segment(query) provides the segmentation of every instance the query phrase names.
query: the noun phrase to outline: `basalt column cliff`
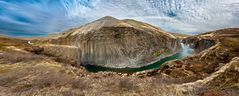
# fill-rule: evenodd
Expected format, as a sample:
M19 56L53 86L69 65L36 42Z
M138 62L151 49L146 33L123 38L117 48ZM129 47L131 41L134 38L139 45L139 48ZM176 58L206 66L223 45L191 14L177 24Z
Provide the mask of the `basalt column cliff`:
M161 29L155 27L148 24L133 20L119 20L112 17L105 17L98 20L80 27L69 30L61 34L56 35L54 39L53 38L45 40L45 42L57 45L65 45L77 48L77 52L68 52L62 55L72 55L76 57L78 63L85 65L92 65L105 67L118 68L135 68L145 66L150 64L157 60L161 59L165 57L170 56L180 51L181 47L180 44L180 40L174 36L166 32Z

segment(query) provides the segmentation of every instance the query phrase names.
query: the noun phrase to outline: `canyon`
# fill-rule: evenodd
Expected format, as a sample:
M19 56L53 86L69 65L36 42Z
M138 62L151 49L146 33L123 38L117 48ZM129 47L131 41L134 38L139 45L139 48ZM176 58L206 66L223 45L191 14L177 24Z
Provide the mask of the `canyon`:
M51 35L47 37L25 38L16 38L0 36L0 95L7 96L45 95L60 96L77 96L81 95L92 96L111 96L109 95L119 96L123 95L128 96L136 95L137 96L197 96L237 96L239 93L239 77L239 46L239 28L228 28L191 36L179 34L168 33L159 28L153 26L142 22L128 19L124 20L119 20L112 17L105 17L98 20L80 27L71 29L59 34ZM144 70L139 72L127 73L106 71L100 72L90 72L86 70L85 65L89 65L118 68L136 68L149 65L156 61L159 61L166 57L171 56L181 51L185 46L193 49L194 53L186 57L166 62L156 69ZM185 44L182 47L181 43Z
M80 65L91 65L104 67L117 68L136 68L146 66L166 57L173 55L179 52L181 49L180 39L169 33L168 33L161 29L143 22L128 19L124 20L119 20L112 17L107 16L100 19L90 23L82 26L78 28L71 29L61 34L58 34L51 36L55 38L49 38L45 40L35 40L35 44L41 42L47 54L53 55L60 56L67 59L72 59ZM45 46L44 44L49 44Z

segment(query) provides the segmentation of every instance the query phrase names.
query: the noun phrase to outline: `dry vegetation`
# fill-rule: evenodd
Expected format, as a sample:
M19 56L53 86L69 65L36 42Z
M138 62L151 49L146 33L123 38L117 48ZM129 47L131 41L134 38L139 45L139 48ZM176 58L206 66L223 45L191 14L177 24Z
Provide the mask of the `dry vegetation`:
M160 83L158 78L147 78L129 77L123 77L115 75L111 75L111 73L103 75L98 73L85 75L79 72L75 69L71 67L65 67L60 65L44 62L34 65L30 65L25 63L10 65L1 65L0 86L1 92L0 90L0 95L17 96L30 96L34 95L47 96L102 96L122 96L123 93L126 96L139 95L148 96L167 95L178 94L175 87L168 87L162 83Z
M147 77L129 76L123 77L120 75L111 72L107 73L87 73L84 69L80 68L76 68L69 65L54 61L54 58L50 58L42 55L38 55L19 51L15 51L11 50L13 51L1 52L0 55L0 96L34 96L32 95L41 96L113 96L134 96L156 96L160 95L165 96L169 96L174 94L185 95L189 95L192 93L185 93L175 85L167 85L162 82L165 82L158 77Z
M1 60L0 62L4 64L4 63L6 64L10 63L9 64L13 63L12 64L20 62L25 62L34 61L38 62L36 61L40 61L44 59L44 56L31 54L32 53L26 53L14 51L9 51L7 52L2 52L0 55L0 60Z
M238 88L237 77L238 72L235 68L220 76L214 81L211 83L218 84L225 86L233 85L233 88L225 89L210 87L212 84L209 86L202 86L194 82L188 83L184 83L186 82L195 81L199 79L190 78L176 79L162 73L162 71L152 72L152 75L147 75L149 72L144 75L140 74L136 75L135 74L127 75L110 72L88 73L84 68L80 67L74 67L68 62L64 62L60 59L55 57L51 57L40 54L43 49L40 47L34 47L27 45L22 44L18 42L11 42L11 44L6 40L0 44L0 96L237 96L239 93ZM184 75L183 71L179 70L175 70L171 72L177 76L182 76ZM227 47L238 47L233 45L237 45L232 41L235 39L229 39L231 43L225 43ZM182 65L182 61L174 61L177 63L165 67L177 67ZM229 83L221 84L221 80L228 80L233 81L233 84ZM221 57L222 53L234 53L229 50L228 52L220 51L221 54L215 54ZM223 50L226 48L217 48L217 50ZM231 54L233 58L235 54ZM199 68L198 66L195 68ZM223 77L228 76L230 77Z

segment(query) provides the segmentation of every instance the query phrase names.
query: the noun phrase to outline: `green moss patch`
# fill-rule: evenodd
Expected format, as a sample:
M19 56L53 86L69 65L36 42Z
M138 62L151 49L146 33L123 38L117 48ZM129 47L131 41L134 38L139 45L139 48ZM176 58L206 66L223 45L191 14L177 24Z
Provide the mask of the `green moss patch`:
M161 55L162 53L159 51L156 52L155 53L154 51L153 56L157 57Z

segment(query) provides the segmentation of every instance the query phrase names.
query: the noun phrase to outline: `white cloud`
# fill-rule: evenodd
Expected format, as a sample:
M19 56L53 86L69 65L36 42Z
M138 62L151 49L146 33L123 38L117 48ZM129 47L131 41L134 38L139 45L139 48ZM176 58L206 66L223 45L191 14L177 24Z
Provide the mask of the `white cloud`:
M58 0L43 0L39 2L39 0L34 2L32 1L20 1L16 2L0 1L0 22L3 22L3 24L9 24L9 28L4 29L14 28L18 28L24 31L22 27L25 27L25 32L32 33L43 33L43 34L59 32L67 29L71 27L77 27L107 15L122 19L130 18L146 22L162 28L168 31L180 32L189 33L202 32L224 28L233 27L239 27L239 0ZM29 22L25 22L21 20L17 20L15 16L26 18Z
M202 32L219 29L224 28L235 27L239 27L239 22L234 21L239 19L238 12L239 4L239 0L226 0L228 1L222 0L97 0L93 8L85 8L81 6L75 7L74 5L74 10L77 10L77 12L70 12L72 13L80 18L86 18L90 20L99 18L108 15L120 18L129 18L139 20L153 24L157 26L165 28L169 31L175 31L189 33Z

